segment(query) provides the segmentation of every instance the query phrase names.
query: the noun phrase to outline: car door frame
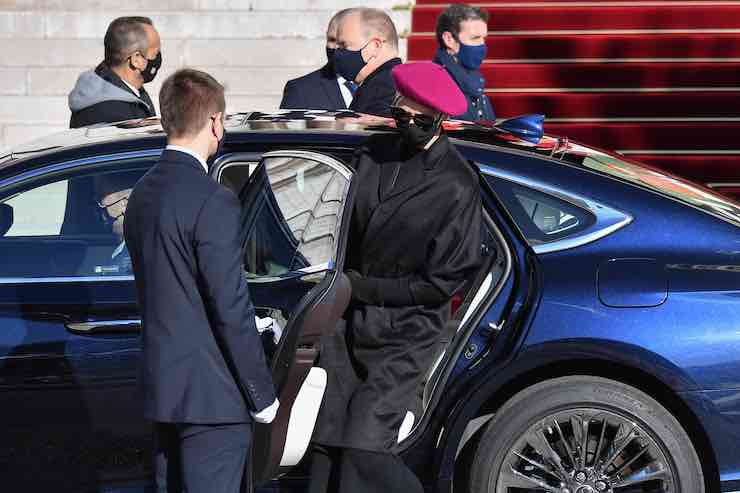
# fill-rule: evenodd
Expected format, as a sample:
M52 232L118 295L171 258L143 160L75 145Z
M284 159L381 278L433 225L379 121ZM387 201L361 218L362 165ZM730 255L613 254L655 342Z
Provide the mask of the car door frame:
M254 456L252 467L258 471L255 480L259 483L278 478L296 466L307 451L312 433L306 435L305 430L299 430L301 443L297 446L288 444L290 431L296 432L297 428L289 425L299 419L307 425L305 416L297 416L294 406L302 389L307 386L320 385L323 377L322 397L326 383L326 375L324 370L313 365L318 355L318 339L314 348L301 347L296 343L292 355L276 356L270 364L279 393L281 388L287 387L289 394L295 396L293 401L282 402L273 425L255 425L255 447L266 442L268 450L265 456ZM348 182L345 200L338 215L333 258L325 267L318 271L313 265L301 277L324 273L325 277L315 287L319 294L308 299L313 289L303 297L297 306L289 324L295 325L310 307L320 304L339 281L344 263L352 210L355 193L355 171L335 156L321 151L298 149L278 150L263 152L235 152L220 157L210 174L217 181L231 163L242 162L249 167L259 155L258 165L249 173L249 177L239 193L240 200L250 205L255 200L265 159L275 157L301 158L323 164L340 173ZM247 280L251 284L262 284L279 282L281 277L264 277ZM290 325L286 325L284 333L275 355L282 352L289 338ZM283 461L287 455L294 464L284 465ZM277 440L266 437L277 430ZM313 417L313 427L318 416L318 407ZM303 378L302 382L293 381L297 375ZM262 469L275 472L269 475L262 473ZM243 209L242 214L247 217L251 212ZM246 242L246 232L242 232L242 242ZM296 371L295 364L302 365ZM304 445L303 451L296 450ZM248 223L253 225L255 218ZM250 194L255 195L244 200ZM294 362L292 366L286 360Z

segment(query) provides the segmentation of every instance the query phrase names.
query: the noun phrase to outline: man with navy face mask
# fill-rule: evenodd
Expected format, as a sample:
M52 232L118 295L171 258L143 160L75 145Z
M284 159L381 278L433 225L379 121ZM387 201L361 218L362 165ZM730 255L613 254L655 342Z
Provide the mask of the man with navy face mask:
M463 92L468 102L468 111L456 118L463 120L474 121L487 120L492 121L496 119L492 104L484 92L485 88L485 80L480 71L480 66L485 58L487 49L485 42L487 31L488 14L479 8L463 4L453 4L441 13L437 21L436 34L439 48L433 61L445 67Z
M340 21L337 38L337 49L334 55L334 63L337 74L359 85L349 109L361 113L390 117L390 109L396 94L395 86L391 76L392 69L401 63L398 53L398 35L395 27L389 16L381 10L368 8L353 8L345 12Z

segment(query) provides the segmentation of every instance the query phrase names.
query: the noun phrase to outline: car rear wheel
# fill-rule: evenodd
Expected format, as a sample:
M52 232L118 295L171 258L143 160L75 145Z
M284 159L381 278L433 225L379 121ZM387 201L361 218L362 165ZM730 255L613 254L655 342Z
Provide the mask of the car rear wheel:
M677 420L661 405L646 394L632 387L607 379L584 376L571 376L546 381L528 388L513 397L502 407L483 433L470 472L472 493L525 493L536 492L569 493L703 493L705 489L701 465L690 439Z

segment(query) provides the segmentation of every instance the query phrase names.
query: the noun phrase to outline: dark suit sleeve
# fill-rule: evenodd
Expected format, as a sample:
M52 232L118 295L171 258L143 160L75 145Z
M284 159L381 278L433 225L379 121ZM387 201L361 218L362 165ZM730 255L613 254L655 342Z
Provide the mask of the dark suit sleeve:
M292 80L287 82L284 88L282 100L280 104L280 109L303 109L302 100L300 92L295 80Z
M271 375L267 367L263 347L255 325L255 311L250 298L246 281L242 274L243 270L240 241L240 205L233 193L220 186L204 205L197 221L195 232L196 254L202 286L202 291L211 321L211 327L225 359L250 408L255 411L260 411L273 403L276 397Z

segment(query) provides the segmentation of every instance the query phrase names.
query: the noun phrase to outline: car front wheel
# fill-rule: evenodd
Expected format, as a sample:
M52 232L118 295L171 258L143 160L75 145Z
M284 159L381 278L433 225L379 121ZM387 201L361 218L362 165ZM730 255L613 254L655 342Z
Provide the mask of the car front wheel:
M525 493L536 492L569 493L703 493L705 489L701 465L690 439L679 423L663 406L643 392L624 384L603 378L583 376L572 376L545 381L523 390L508 401L499 411L483 433L470 472L472 493Z

